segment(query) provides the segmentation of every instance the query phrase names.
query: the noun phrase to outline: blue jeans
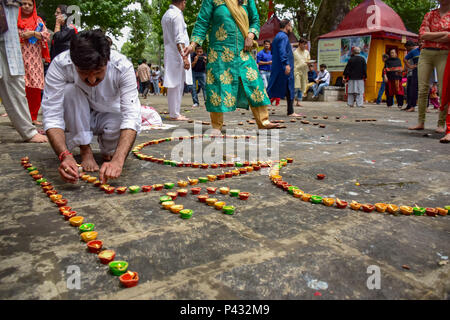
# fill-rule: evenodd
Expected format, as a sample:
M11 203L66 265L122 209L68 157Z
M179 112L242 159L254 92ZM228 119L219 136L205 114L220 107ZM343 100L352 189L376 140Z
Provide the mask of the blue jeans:
M160 94L159 81L157 80L152 80L152 82L154 90L154 94L160 95L158 94Z
M384 93L385 89L385 85L386 85L384 81L383 81L380 87L379 94L378 92L378 97L376 101L377 104L380 104L382 101L382 97Z
M260 74L263 80L265 89L267 89L271 73L272 72L261 70L260 69Z
M296 89L295 90L295 97L298 101L302 101L303 97L302 89L298 88Z
M203 95L205 102L206 100L205 90L206 82L206 73L202 72L196 72L192 71L193 77L193 86L192 95L193 103L199 105L198 94L202 89L203 91ZM196 88L196 83L198 80L198 92Z
M326 83L322 83L318 85L316 83L313 88L314 96L314 97L318 97L318 95L322 92L323 88L328 87L326 86L330 86Z

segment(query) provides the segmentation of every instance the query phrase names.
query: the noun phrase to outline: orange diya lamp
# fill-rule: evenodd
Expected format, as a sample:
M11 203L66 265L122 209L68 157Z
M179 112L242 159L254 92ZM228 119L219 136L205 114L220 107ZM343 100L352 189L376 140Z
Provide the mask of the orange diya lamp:
M114 260L116 253L112 250L102 250L98 255L99 258L102 264L108 264Z
M176 200L178 196L178 192L168 192L166 195L172 198L173 202L174 201Z
M170 211L175 214L177 214L182 210L184 209L184 206L182 205L174 205L170 207Z
M210 182L213 182L217 180L217 176L215 175L208 175L207 177Z
M175 203L174 201L165 201L167 202L163 202L162 205L165 210L170 210L170 207L176 204Z
M206 204L209 206L214 206L217 201L218 203L218 199L213 198L209 198L207 199L206 200Z
M293 192L293 196L296 198L301 198L303 196L304 192L302 190L298 189L294 189Z
M323 198L322 201L324 205L330 207L334 205L335 201L335 199L331 198Z
M362 204L359 203L355 201L352 201L352 203L350 203L350 208L353 210L357 211L361 209Z
M219 189L220 193L224 195L228 195L230 191L230 188L228 187L223 187Z
M71 225L75 227L79 227L83 224L84 220L84 217L78 216L77 216L70 218L69 221Z
M64 212L68 211L71 211L72 209L72 207L68 206L62 206L64 207L60 207L59 210L61 214L61 216Z
M65 219L66 220L70 220L71 218L76 216L77 214L77 212L75 211L65 211L62 213Z
M179 182L178 180L178 185L179 187L183 188L187 187L189 183L188 181L180 180Z
M188 178L189 184L192 185L196 185L200 182L199 181L198 179L192 179Z
M375 206L376 211L380 213L385 213L387 209L388 205L383 203L376 203Z
M448 210L447 209L438 207L439 208L436 208L437 213L442 216L446 216L448 214Z
M387 211L391 214L395 214L399 211L399 207L396 205L392 204L388 204L387 207Z
M312 195L310 194L303 194L301 198L302 201L306 202L310 202Z
M57 201L61 199L62 199L62 195L60 194L52 194L54 195L50 195L50 200L55 203Z
M413 207L407 206L401 206L400 208L400 212L404 215L408 215L408 216L412 214L413 212Z
M98 232L94 231L89 231L91 232L84 232L81 234L81 238L84 242L88 243L90 241L96 240L97 236L98 236Z
M221 211L226 204L226 203L222 201L219 201L214 204L215 209Z
M374 211L375 210L375 206L371 204L365 204L361 206L363 207L362 208L364 212L370 213Z

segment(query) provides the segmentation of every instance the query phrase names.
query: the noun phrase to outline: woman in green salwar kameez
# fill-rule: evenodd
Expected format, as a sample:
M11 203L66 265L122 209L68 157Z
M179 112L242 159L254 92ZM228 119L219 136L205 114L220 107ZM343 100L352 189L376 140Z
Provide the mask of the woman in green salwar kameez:
M206 107L211 116L212 127L221 131L223 123L223 113L234 111L239 108L248 110L250 106L260 129L269 129L278 128L277 124L270 123L267 108L271 103L265 90L263 81L258 71L256 62L249 52L253 48L254 39L259 36L259 17L254 0L239 0L243 4L238 4L238 0L203 0L202 4L191 38L191 43L186 50L186 54L194 51L197 45L202 45L209 29L209 42L206 84Z

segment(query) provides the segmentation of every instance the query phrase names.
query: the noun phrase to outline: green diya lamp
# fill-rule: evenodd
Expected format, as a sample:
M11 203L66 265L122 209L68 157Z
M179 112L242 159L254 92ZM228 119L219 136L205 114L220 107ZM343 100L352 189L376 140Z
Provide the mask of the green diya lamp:
M82 224L79 228L80 233L86 232L90 232L94 231L95 227L95 224L89 223L84 223L86 224Z
M172 201L172 197L168 196L164 196L160 197L160 203L169 202L167 201Z
M128 262L124 261L113 261L109 263L109 267L112 274L118 276L122 275L123 274L127 271L128 267Z
M171 165L171 161L169 160L163 160L163 164L166 165Z
M235 162L235 167L239 168L243 167L243 163L239 162Z
M321 204L323 202L323 198L320 196L313 195L315 196L311 196L311 202L314 204Z
M44 182L47 182L47 179L43 178L36 180L36 184L39 185Z
M223 209L223 213L229 215L233 215L235 214L235 210L236 210L234 206L224 206Z
M444 208L449 211L450 211L450 206L445 206Z
M188 209L184 209L179 212L181 214L181 218L184 219L189 219L191 218L193 214L193 210Z
M165 183L164 186L165 189L173 189L175 185L174 183Z
M37 170L37 168L33 166L31 167L29 167L27 168L28 172L32 172Z
M201 183L205 183L209 182L209 179L206 177L199 177L199 182Z
M142 189L138 186L131 186L128 188L131 194L135 194L140 192L141 190Z
M231 192L230 193L231 197L239 197L240 191L241 190L234 189L229 191Z
M289 187L288 188L288 192L292 195L294 194L294 190L299 190L299 188L295 186L291 186Z
M413 214L417 216L421 216L425 215L426 212L426 208L424 208L416 206L416 207L413 208Z

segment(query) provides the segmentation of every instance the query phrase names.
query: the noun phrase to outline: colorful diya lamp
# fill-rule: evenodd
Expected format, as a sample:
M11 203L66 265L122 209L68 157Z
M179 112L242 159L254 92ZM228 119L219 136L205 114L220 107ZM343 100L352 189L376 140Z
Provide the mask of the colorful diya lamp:
M127 271L126 273L122 274L119 278L120 282L124 287L129 288L134 287L138 284L139 280L139 276L137 272L133 272Z
M331 198L323 198L322 201L324 205L330 207L334 205L335 201L335 199Z
M318 174L317 177L318 180L324 180L326 176L324 175L326 174Z
M138 186L131 186L128 188L130 193L132 194L136 194L140 192L141 190L142 189Z
M217 180L217 176L215 175L209 175L207 176L208 180L208 181L213 182Z
M79 228L80 233L87 232L89 232L94 231L95 227L95 224L89 223L85 223L87 224L82 224Z
M142 192L147 193L152 191L153 187L153 186L148 185L146 186L142 186Z
M432 217L436 217L438 213L436 208L426 208L426 215Z
M198 179L191 179L189 178L188 180L190 185L196 185L200 182L199 181Z
M302 196L301 200L305 202L310 202L311 200L312 195L311 194L307 194L305 192Z
M225 178L232 178L233 177L233 173L231 172L226 172L225 174Z
M186 197L188 193L188 190L186 189L179 189L178 191L178 195L181 197Z
M66 199L58 199L60 200L56 200L54 203L59 207L62 207L67 205L68 204L68 200Z
M217 201L218 203L218 199L214 198L209 198L207 199L206 200L206 204L209 206L214 206Z
M250 195L250 193L246 192L240 192L239 195L240 200L241 200L245 201L249 199Z
M226 187L223 187L219 189L220 193L224 195L228 195L230 191L230 188Z
M233 197L239 197L240 191L241 190L235 189L231 190L230 191L230 196Z
M391 214L395 214L399 212L400 208L396 205L392 204L388 204L387 207L387 211Z
M361 209L362 204L358 203L354 201L353 200L351 204L350 202L350 205L351 209L357 211Z
M89 241L87 244L88 250L92 253L99 254L102 248L103 244L104 243L100 240L92 240L94 241Z
M167 201L172 201L172 198L169 196L164 196L160 197L160 203L169 202Z
M181 217L183 219L189 219L191 218L193 214L193 210L188 209L184 209L180 211Z
M219 201L214 204L215 209L221 211L226 205L226 203L222 201Z
M167 195L169 197L171 197L171 200L174 201L176 200L178 196L178 192L168 192Z
M98 256L102 264L108 264L112 261L114 260L116 253L112 250L104 250L99 253Z
M198 187L193 188L191 189L191 193L194 195L199 195L201 192L202 188Z
M388 205L383 203L377 203L376 205L375 203L375 208L377 212L381 213L385 213L388 207Z
M65 219L65 220L69 220L77 215L77 212L75 211L65 211L62 213Z
M64 207L60 207L59 210L62 215L64 212L71 211L72 209L72 207L68 206L62 206Z
M321 204L323 199L321 196L314 195L312 196L311 197L311 203L316 204Z
M126 187L117 187L116 190L117 194L125 194L128 188Z
M81 226L83 223L84 219L85 218L80 216L77 216L70 218L69 221L72 226L77 227Z
M234 206L224 206L223 209L223 213L229 215L233 215L235 214L235 210L236 210Z
M93 240L97 240L96 239L98 235L98 232L92 231L90 232L85 232L81 234L81 239L86 243Z
M217 188L213 187L208 187L207 189L207 193L210 194L216 194L217 190Z
M178 181L178 186L182 188L184 188L188 186L189 182L187 181L180 181L182 180Z
M170 207L170 211L175 214L177 214L182 210L184 209L184 206L182 205L174 205Z
M449 210L448 209L437 207L439 208L436 208L438 214L442 216L446 216L447 215Z
M170 207L176 204L175 203L174 201L165 201L167 202L163 202L162 205L165 210L170 210Z
M373 212L375 210L375 206L371 204L365 204L361 206L363 207L362 208L364 212L369 213Z
M165 189L169 189L169 190L174 188L175 186L175 184L173 183L165 183L164 186Z
M424 208L416 206L416 207L413 208L413 212L415 216L422 216L426 214L426 208Z
M304 192L302 190L298 189L294 189L293 192L293 196L296 198L301 198L303 196Z
M160 184L155 184L153 187L154 190L157 191L161 191L164 187L164 185Z
M206 200L210 197L207 195L202 195L198 196L198 198L199 202L204 203L206 203Z
M340 209L344 209L347 208L348 204L348 202L343 200L337 199L336 202L336 207Z
M104 190L106 194L113 194L115 191L115 187L114 187L108 186L110 187L106 187Z
M127 271L128 267L128 262L124 261L113 261L109 263L109 267L112 274L116 276L119 276L123 274Z
M199 177L199 182L201 183L205 183L209 182L209 179L206 177Z
M225 180L226 177L225 174L219 174L218 176L217 174L217 179L220 180Z
M411 215L413 212L413 208L409 206L402 206L401 205L400 210L403 215Z

